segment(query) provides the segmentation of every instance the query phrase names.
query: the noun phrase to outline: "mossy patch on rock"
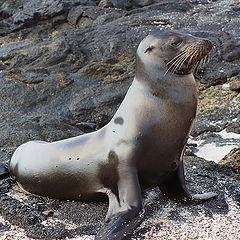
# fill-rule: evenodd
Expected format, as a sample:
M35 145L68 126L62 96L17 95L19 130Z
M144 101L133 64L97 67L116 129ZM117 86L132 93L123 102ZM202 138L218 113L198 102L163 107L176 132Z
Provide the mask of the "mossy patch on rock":
M230 89L230 90L240 92L240 75L238 75L231 78L230 87L229 85Z
M127 53L123 53L115 58L109 59L105 61L97 62L92 62L88 64L79 70L78 73L80 75L85 75L97 77L103 79L104 84L109 84L114 82L123 81L127 79L133 79L135 66L135 55L132 50L131 52L130 49Z
M226 84L208 87L198 82L199 95L198 100L198 112L196 120L191 135L196 136L204 132L218 132L226 128L230 131L236 133L240 133L239 126L240 122L238 121L239 117L240 109L240 96L239 91L237 87L238 80L237 76L228 78Z
M234 148L234 149L230 151L230 153L225 156L219 163L222 164L226 164L233 168L234 171L238 173L240 173L240 147L236 148Z
M237 92L226 89L221 85L216 85L218 86L213 86L204 90L200 92L199 97L199 99L198 112L202 114L208 114L209 112L213 113L214 112L218 112L224 109L224 108L228 108L233 105L238 104L240 100Z

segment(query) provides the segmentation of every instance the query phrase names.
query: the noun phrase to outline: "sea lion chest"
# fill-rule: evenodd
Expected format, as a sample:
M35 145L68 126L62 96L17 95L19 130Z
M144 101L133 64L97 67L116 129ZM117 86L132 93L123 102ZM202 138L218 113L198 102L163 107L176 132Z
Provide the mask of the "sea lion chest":
M128 95L134 95L136 100L128 104L128 109L124 108L125 124L122 129L123 136L132 143L133 152L131 163L137 167L140 183L143 189L152 187L164 179L177 169L185 145L188 137L196 114L197 100L197 94L195 82L191 81L187 84L183 82L177 86L163 86L162 91L158 91L158 94L150 89L144 88L138 83L133 83L135 86L134 90L138 89L138 91L130 91ZM121 113L121 106L120 112L116 113L116 117ZM132 97L128 97L125 101L127 102Z

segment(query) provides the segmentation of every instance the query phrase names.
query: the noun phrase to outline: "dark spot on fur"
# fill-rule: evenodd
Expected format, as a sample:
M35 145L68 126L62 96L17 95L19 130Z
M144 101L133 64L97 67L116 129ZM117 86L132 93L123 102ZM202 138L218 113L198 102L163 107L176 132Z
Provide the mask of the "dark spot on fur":
M71 158L68 159L71 160Z
M109 189L115 194L119 201L118 185L117 187L117 184L119 179L119 175L117 170L119 162L118 156L117 155L114 151L110 151L108 155L107 162L108 163L103 163L99 164L98 175L99 178L101 182L104 186L105 187Z
M119 117L115 119L114 122L114 123L122 125L124 122L123 118L121 117Z
M77 158L77 160L80 160L80 158Z

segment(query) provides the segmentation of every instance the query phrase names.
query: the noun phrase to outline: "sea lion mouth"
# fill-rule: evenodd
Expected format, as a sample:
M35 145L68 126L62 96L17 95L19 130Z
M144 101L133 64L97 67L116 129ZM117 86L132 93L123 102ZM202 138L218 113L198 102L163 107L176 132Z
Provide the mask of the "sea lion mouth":
M196 66L196 69L203 68L203 67L207 61L208 62L212 59L213 55L214 49L213 45L211 41L206 39L202 39L197 41L192 44L187 46L180 52L176 56L166 63L168 69L166 73L169 72L176 74L182 75L191 73L193 67Z

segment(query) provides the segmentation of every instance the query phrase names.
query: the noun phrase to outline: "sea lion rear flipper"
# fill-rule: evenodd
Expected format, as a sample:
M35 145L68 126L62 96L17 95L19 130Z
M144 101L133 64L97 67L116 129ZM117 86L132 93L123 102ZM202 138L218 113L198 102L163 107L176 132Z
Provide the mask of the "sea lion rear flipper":
M214 197L218 194L211 192L200 194L192 194L187 190L185 182L184 172L183 161L181 161L179 166L175 173L172 175L164 182L159 185L160 190L168 197L171 199L178 200L193 200L200 201L209 199Z
M109 200L109 209L108 209L106 225L99 231L95 238L97 240L112 240L114 239L119 240L125 237L135 227L140 223L143 216L143 210L141 194L140 188L136 172L137 171L132 169L130 170L128 169L124 174L120 174L118 185L118 190L119 196L115 197L111 197L113 193L110 193Z

